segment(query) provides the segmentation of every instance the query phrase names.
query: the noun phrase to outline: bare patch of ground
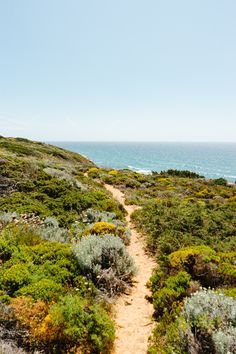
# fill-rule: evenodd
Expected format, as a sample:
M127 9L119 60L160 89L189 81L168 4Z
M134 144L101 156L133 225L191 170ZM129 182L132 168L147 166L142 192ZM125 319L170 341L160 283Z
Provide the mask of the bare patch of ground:
M146 287L146 284L150 277L155 266L154 260L147 255L144 249L142 236L135 230L133 225L130 220L130 216L137 207L130 205L125 205L123 193L119 190L110 185L105 185L106 189L112 193L113 197L119 201L125 208L128 214L126 218L132 233L130 245L128 247L128 252L133 258L138 269L137 275L134 280L134 285L129 294L122 295L118 300L115 306L116 336L114 354L143 354L147 353L148 343L148 339L151 334L154 325L152 320L153 306L147 301L145 297L150 295L149 291Z

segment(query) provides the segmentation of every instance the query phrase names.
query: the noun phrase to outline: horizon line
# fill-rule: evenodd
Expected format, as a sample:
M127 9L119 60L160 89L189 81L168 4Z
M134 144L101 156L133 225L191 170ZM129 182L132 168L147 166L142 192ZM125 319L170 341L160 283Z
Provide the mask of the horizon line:
M49 139L51 140L45 140L46 144L48 142L57 142L76 143L213 143L213 144L217 143L232 144L236 144L236 141L167 141L169 140L163 141L154 141L132 140L124 140L126 141L120 140L75 140L53 140Z

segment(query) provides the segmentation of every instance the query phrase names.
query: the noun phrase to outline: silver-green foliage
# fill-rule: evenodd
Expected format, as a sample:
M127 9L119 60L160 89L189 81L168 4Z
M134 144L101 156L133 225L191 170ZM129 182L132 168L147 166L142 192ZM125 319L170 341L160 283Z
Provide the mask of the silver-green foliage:
M68 230L64 228L60 228L57 219L52 217L47 217L44 221L43 225L37 228L38 235L43 239L48 241L66 243L70 242L68 234Z
M194 294L189 298L185 300L184 306L182 312L182 319L180 322L180 335L182 339L183 350L184 350L188 353L198 353L205 352L219 354L236 354L236 301L232 298L226 296L215 292L211 290L202 289Z
M119 238L112 235L106 235L102 236L94 235L88 235L90 236L83 237L79 244L75 246L73 251L78 263L81 272L90 279L92 279L101 290L111 295L124 289L130 281L135 272L135 267L132 259L128 253L123 243Z
M83 191L87 190L87 186L86 186L79 181L71 174L66 172L66 171L54 168L48 167L44 169L44 173L45 172L53 177L54 177L60 180L64 180L66 181L73 186L78 188L82 190Z
M4 212L0 213L0 222L5 226L13 221L18 216L17 213L13 212Z

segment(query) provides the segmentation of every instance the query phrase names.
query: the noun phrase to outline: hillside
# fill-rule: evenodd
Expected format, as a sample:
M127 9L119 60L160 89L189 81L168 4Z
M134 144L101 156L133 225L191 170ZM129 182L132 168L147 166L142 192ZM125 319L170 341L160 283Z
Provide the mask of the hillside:
M110 304L112 297L121 292L130 284L134 270L133 262L126 250L125 244L129 244L129 232L126 228L125 210L100 183L87 176L85 172L94 168L94 163L79 155L50 145L19 138L6 138L0 137L0 330L0 352L7 353L106 353L112 349L115 333L114 324L110 314Z
M148 353L155 354L218 354L235 354L236 317L236 184L229 184L222 178L211 180L192 172L171 170L146 175L127 170L111 170L97 167L90 161L78 154L50 145L19 138L0 138L0 352L6 354L25 354L114 353L118 354L135 350L136 354L145 354L150 333Z

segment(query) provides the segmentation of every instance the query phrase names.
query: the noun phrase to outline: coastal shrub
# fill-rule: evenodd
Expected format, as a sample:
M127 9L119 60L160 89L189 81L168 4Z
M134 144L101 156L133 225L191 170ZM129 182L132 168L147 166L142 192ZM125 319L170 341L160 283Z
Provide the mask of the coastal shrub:
M22 326L29 330L31 336L35 339L44 340L44 336L41 333L41 329L42 323L48 314L49 309L49 305L43 301L39 300L34 302L32 298L28 297L19 297L12 299L10 307L14 312L15 317Z
M118 175L119 172L116 170L110 170L108 173L109 175L114 176Z
M40 299L49 301L64 293L64 289L65 285L72 287L74 279L78 276L77 265L72 253L71 246L54 242L48 242L40 240L35 244L31 244L32 239L30 235L30 240L26 237L21 240L19 238L20 233L14 233L15 225L14 228L5 229L2 233L4 237L0 237L0 241L1 259L4 263L4 267L0 273L0 289L5 290L9 295L14 296L22 295L26 296L31 295L35 300ZM27 243L23 244L23 239ZM14 234L11 235L11 230Z
M226 179L224 178L217 178L219 179L214 179L213 182L213 184L217 185L221 185L226 186L228 183Z
M0 263L3 263L10 259L13 252L14 252L15 248L15 247L11 245L3 239L0 236Z
M61 299L58 303L54 305L50 308L48 316L42 324L42 328L44 332L47 332L49 326L50 332L54 327L54 342L56 339L59 343L74 344L74 346L79 346L83 351L83 353L106 353L110 351L114 338L114 327L112 322L102 308L98 305L94 304L90 305L86 300L76 296L67 295Z
M41 226L37 228L37 232L40 238L47 241L65 243L70 243L71 240L72 242L72 238L70 235L68 231L68 229L59 227L60 226Z
M13 212L8 212L10 213L4 212L2 213L0 213L0 222L5 226L10 223L17 217L17 213Z
M97 222L114 222L114 220L117 220L117 216L116 213L102 211L91 208L90 208L85 211L82 212L81 217L81 221L84 223L89 223L89 224Z
M204 258L205 262L208 262L213 259L217 259L216 256L216 251L207 246L194 246L196 247L183 248L179 249L179 250L172 253L168 256L168 260L169 260L171 267L176 268L178 269L182 267L187 267L185 268L191 267L193 259L198 255L200 255Z
M180 326L179 326L181 341L181 349L185 352L190 353L195 349L197 353L214 353L218 354L231 353L235 353L236 349L235 334L236 336L236 301L222 294L218 294L211 290L204 290L204 289L193 294L190 298L186 300L181 314Z
M68 173L65 171L58 169L48 167L42 170L51 176L56 178L60 180L63 180L67 182L71 185L85 191L86 189L87 191L87 187L76 179L71 173Z
M168 256L169 267L177 270L185 270L191 275L192 279L199 281L203 287L216 287L224 284L230 286L236 285L236 263L235 265L236 254L235 252L227 253L218 252L218 253L209 247L205 246L197 246L195 247L187 248L174 252Z
M71 256L71 246L66 244L63 244L55 242L42 241L41 243L31 247L30 251L34 264L43 264L47 261L49 261L52 263L57 263L57 262L62 260L65 262L69 262L69 264L73 264L73 259Z
M217 250L226 252L236 248L235 231L236 233L236 215L235 211L236 203L224 204L194 204L176 200L160 201L153 200L145 204L142 209L135 211L133 218L137 226L147 234L147 245L150 251L161 255L162 258L167 255L180 248L195 245L205 245L212 246Z
M154 174L168 175L173 176L181 177L186 178L204 178L204 177L194 172L186 170L179 170L173 169L169 169L166 171L161 171L160 173L156 172L151 172Z
M116 226L114 224L105 222L96 222L92 227L90 230L91 234L103 235L106 234L111 234L115 233L116 229Z
M90 236L84 237L77 246L75 246L73 251L77 261L80 272L90 279L102 290L111 294L123 290L131 280L133 275L134 275L135 269L132 259L129 255L122 241L118 238L112 235L99 236L91 235Z
M92 207L93 208L102 211L115 212L118 218L123 218L124 209L117 202L112 199L106 191L94 187L92 190L81 190L64 180L59 180L44 173L41 177L30 182L30 186L27 190L25 181L24 184L24 191L18 191L13 193L6 198L0 196L0 211L5 212L16 212L19 214L35 214L43 219L52 216L57 218L60 227L68 227L77 219L82 212Z
M236 252L225 253L221 252L217 252L211 248L203 245L204 246L195 246L181 249L172 253L159 262L159 268L156 270L148 283L154 293L159 290L170 276L174 276L180 272L187 272L192 279L191 286L189 291L192 292L199 286L208 287L220 287L224 286L231 287L235 286L236 282L236 266L235 262L236 256ZM196 285L192 285L194 281Z
M8 225L7 225L1 233L1 240L2 240L8 243L9 245L14 246L24 245L28 246L32 246L37 244L41 241L39 236L34 228L27 224L21 224L17 225L13 223Z
M158 322L151 341L150 353L156 353L158 347L158 353L200 353L215 353L215 351L201 351L195 341L190 331L187 329L186 336L189 340L189 347L182 348L181 344L183 340L179 332L180 323L176 320L176 316L179 318L184 299L188 299L190 295L198 292L201 287L214 287L216 294L222 293L235 299L236 294L235 289L235 272L236 266L235 262L236 252L231 252L225 253L221 252L217 252L210 247L202 245L203 246L196 246L180 249L172 253L160 261L158 266L148 283L148 287L152 290L152 296L150 299L153 303L155 312L155 316ZM221 333L218 338L222 338Z
M24 145L23 144L4 139L1 139L0 144L0 148L2 148L7 149L7 150L20 156L25 156L23 155L29 156L34 155L37 153L31 149L31 148Z
M28 284L30 280L30 272L27 265L23 264L15 264L9 268L2 270L0 276L0 288L8 291L9 295L11 295L16 291L23 286Z
M88 173L89 177L93 178L97 178L99 175L99 169L95 167L93 167L89 169L87 173Z
M61 284L60 283L56 283L54 280L45 278L38 281L30 284L26 286L20 288L14 295L17 296L22 296L26 297L30 296L35 300L42 300L46 302L50 302L59 298L65 291Z
M157 290L153 293L153 304L155 311L155 317L159 317L163 315L165 311L171 312L176 309L179 303L186 295L186 291L190 285L191 276L186 272L180 272L175 276L171 276L166 280L161 288Z
M227 296L230 297L234 298L236 301L236 287L232 288L221 288L218 290L221 294L222 293Z

